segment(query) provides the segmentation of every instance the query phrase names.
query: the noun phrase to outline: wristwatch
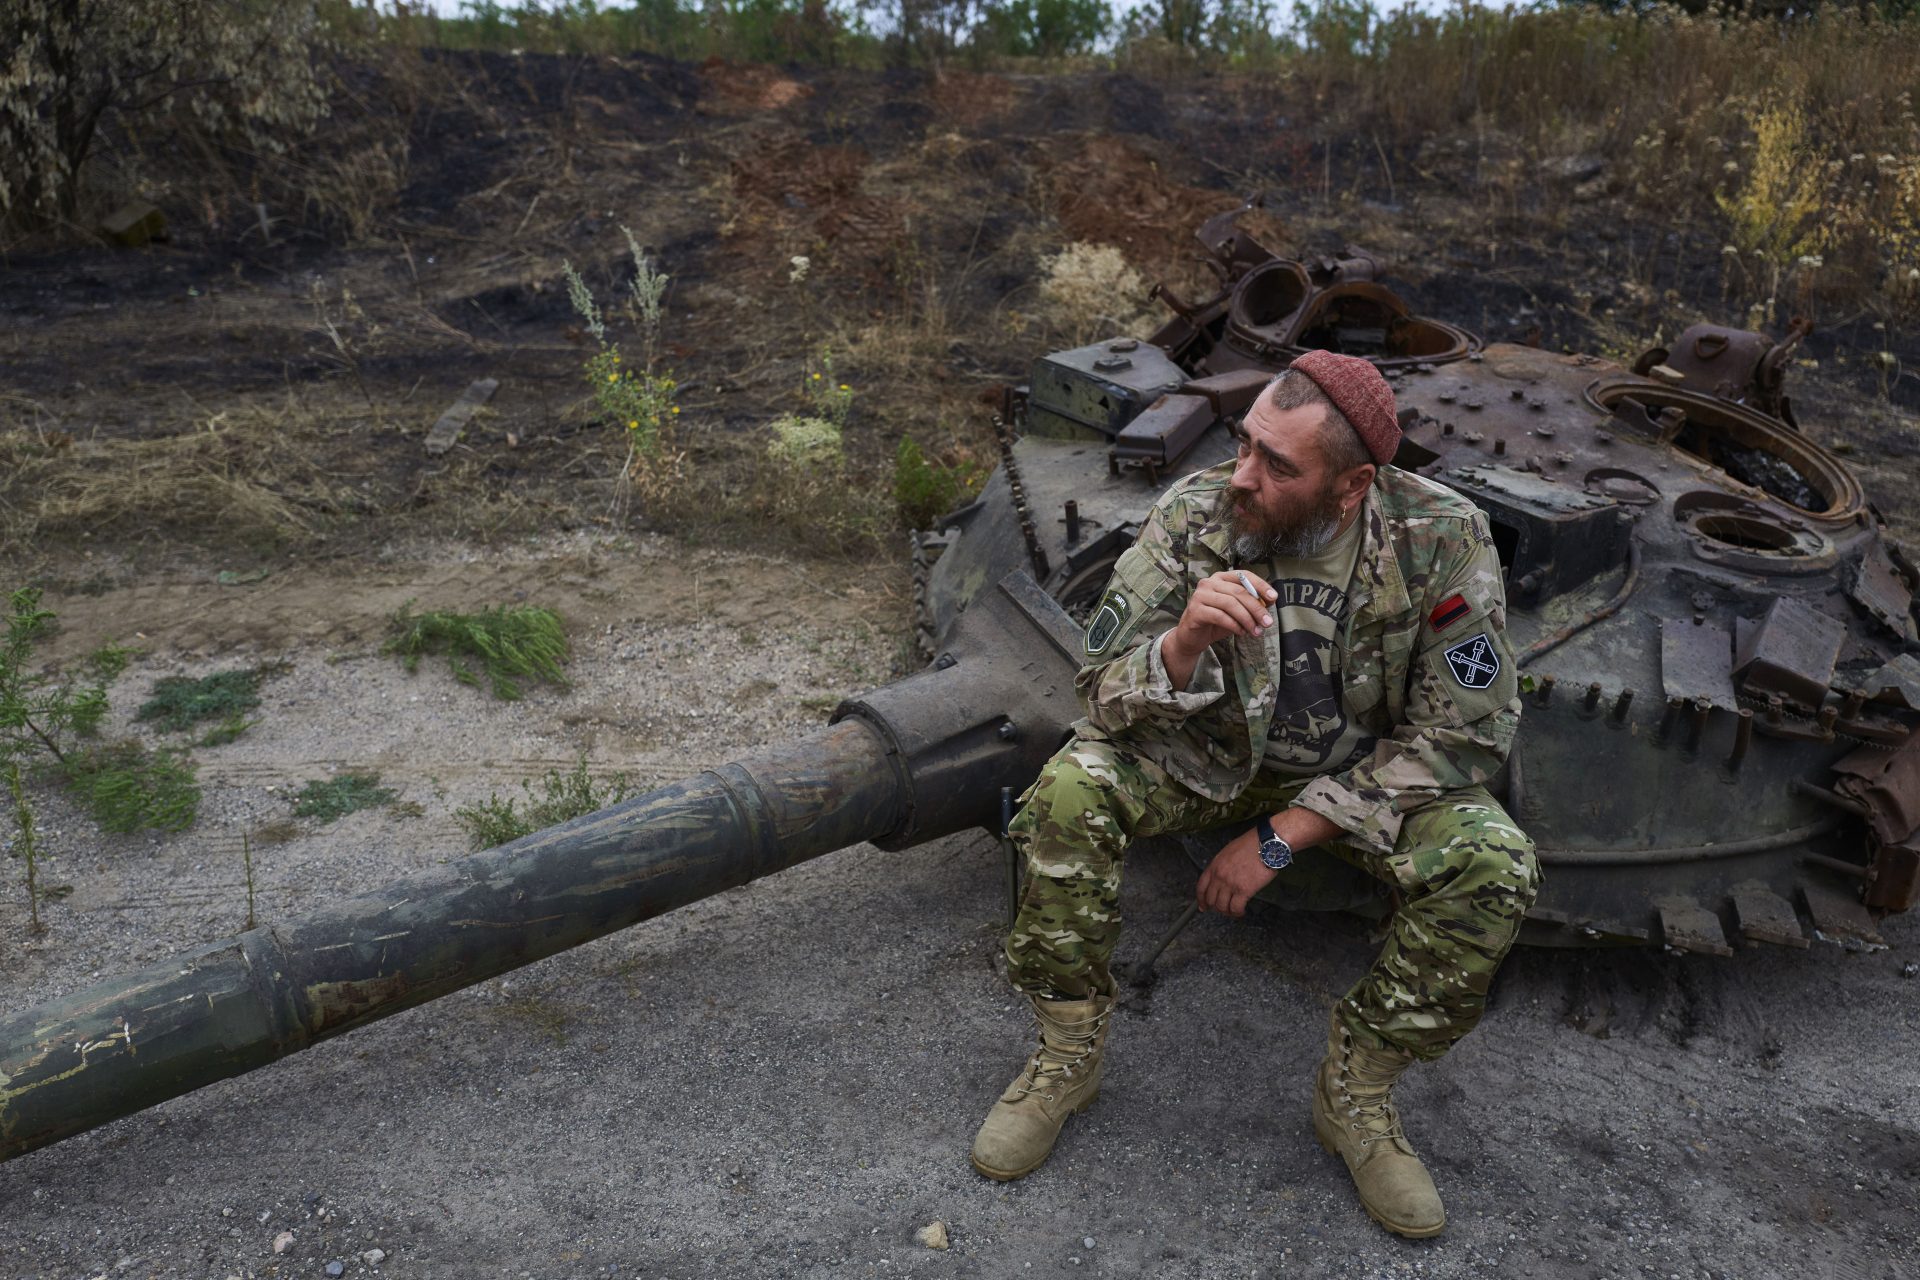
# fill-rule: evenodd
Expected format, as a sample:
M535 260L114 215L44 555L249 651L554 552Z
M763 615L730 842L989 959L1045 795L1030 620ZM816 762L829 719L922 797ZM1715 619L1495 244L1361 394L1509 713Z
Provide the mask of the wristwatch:
M1270 870L1279 871L1288 867L1293 860L1294 852L1290 844L1276 833L1268 818L1262 816L1256 828L1260 838L1259 855L1262 864Z

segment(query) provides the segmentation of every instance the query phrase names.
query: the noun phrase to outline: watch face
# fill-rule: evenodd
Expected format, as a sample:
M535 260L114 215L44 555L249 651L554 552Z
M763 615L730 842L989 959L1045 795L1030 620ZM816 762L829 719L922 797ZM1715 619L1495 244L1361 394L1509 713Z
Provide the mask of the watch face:
M1277 838L1262 843L1259 852L1263 865L1272 870L1281 870L1290 865L1294 854L1286 841Z

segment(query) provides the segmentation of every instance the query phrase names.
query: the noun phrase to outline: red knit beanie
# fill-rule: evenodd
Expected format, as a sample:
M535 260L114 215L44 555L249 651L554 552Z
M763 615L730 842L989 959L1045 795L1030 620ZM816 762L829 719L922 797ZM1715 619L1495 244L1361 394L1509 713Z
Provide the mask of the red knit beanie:
M1375 464L1388 464L1397 451L1402 435L1398 422L1392 387L1369 360L1313 349L1295 359L1290 367L1308 377L1322 390L1355 429Z

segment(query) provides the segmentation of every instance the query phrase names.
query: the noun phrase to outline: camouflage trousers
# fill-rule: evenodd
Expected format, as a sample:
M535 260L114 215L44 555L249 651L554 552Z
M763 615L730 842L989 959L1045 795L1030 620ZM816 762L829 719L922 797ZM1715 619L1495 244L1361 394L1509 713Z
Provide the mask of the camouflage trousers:
M1399 890L1384 946L1368 973L1341 999L1342 1021L1363 1041L1386 1042L1426 1060L1439 1057L1478 1023L1494 972L1510 948L1538 888L1539 874L1532 843L1482 787L1454 791L1405 815L1394 851L1389 856L1337 839L1326 846L1332 853ZM1019 912L1005 945L1009 976L1027 994L1077 999L1116 991L1109 964L1122 925L1118 904L1124 851L1134 839L1256 819L1283 811L1310 779L1261 774L1237 799L1223 804L1198 796L1147 759L1110 740L1074 738L1051 759L1022 799L1009 833L1027 868Z

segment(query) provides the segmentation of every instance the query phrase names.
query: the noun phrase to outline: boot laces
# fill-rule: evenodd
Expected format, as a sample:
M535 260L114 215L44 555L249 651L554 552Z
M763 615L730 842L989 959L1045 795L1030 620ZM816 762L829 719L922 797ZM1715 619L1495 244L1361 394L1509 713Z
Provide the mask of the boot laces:
M1396 1106L1392 1102L1390 1090L1401 1073L1401 1067L1370 1071L1360 1062L1350 1039L1335 1074L1335 1083L1349 1116L1349 1128L1362 1135L1359 1144L1364 1148L1376 1142L1398 1140L1404 1144L1407 1140Z
M1071 1083L1074 1076L1094 1054L1099 1034L1108 1014L1101 1011L1088 1018L1072 1021L1044 1019L1039 1047L1029 1059L1018 1091L1024 1095L1038 1095L1050 1102L1056 1100L1055 1087Z

